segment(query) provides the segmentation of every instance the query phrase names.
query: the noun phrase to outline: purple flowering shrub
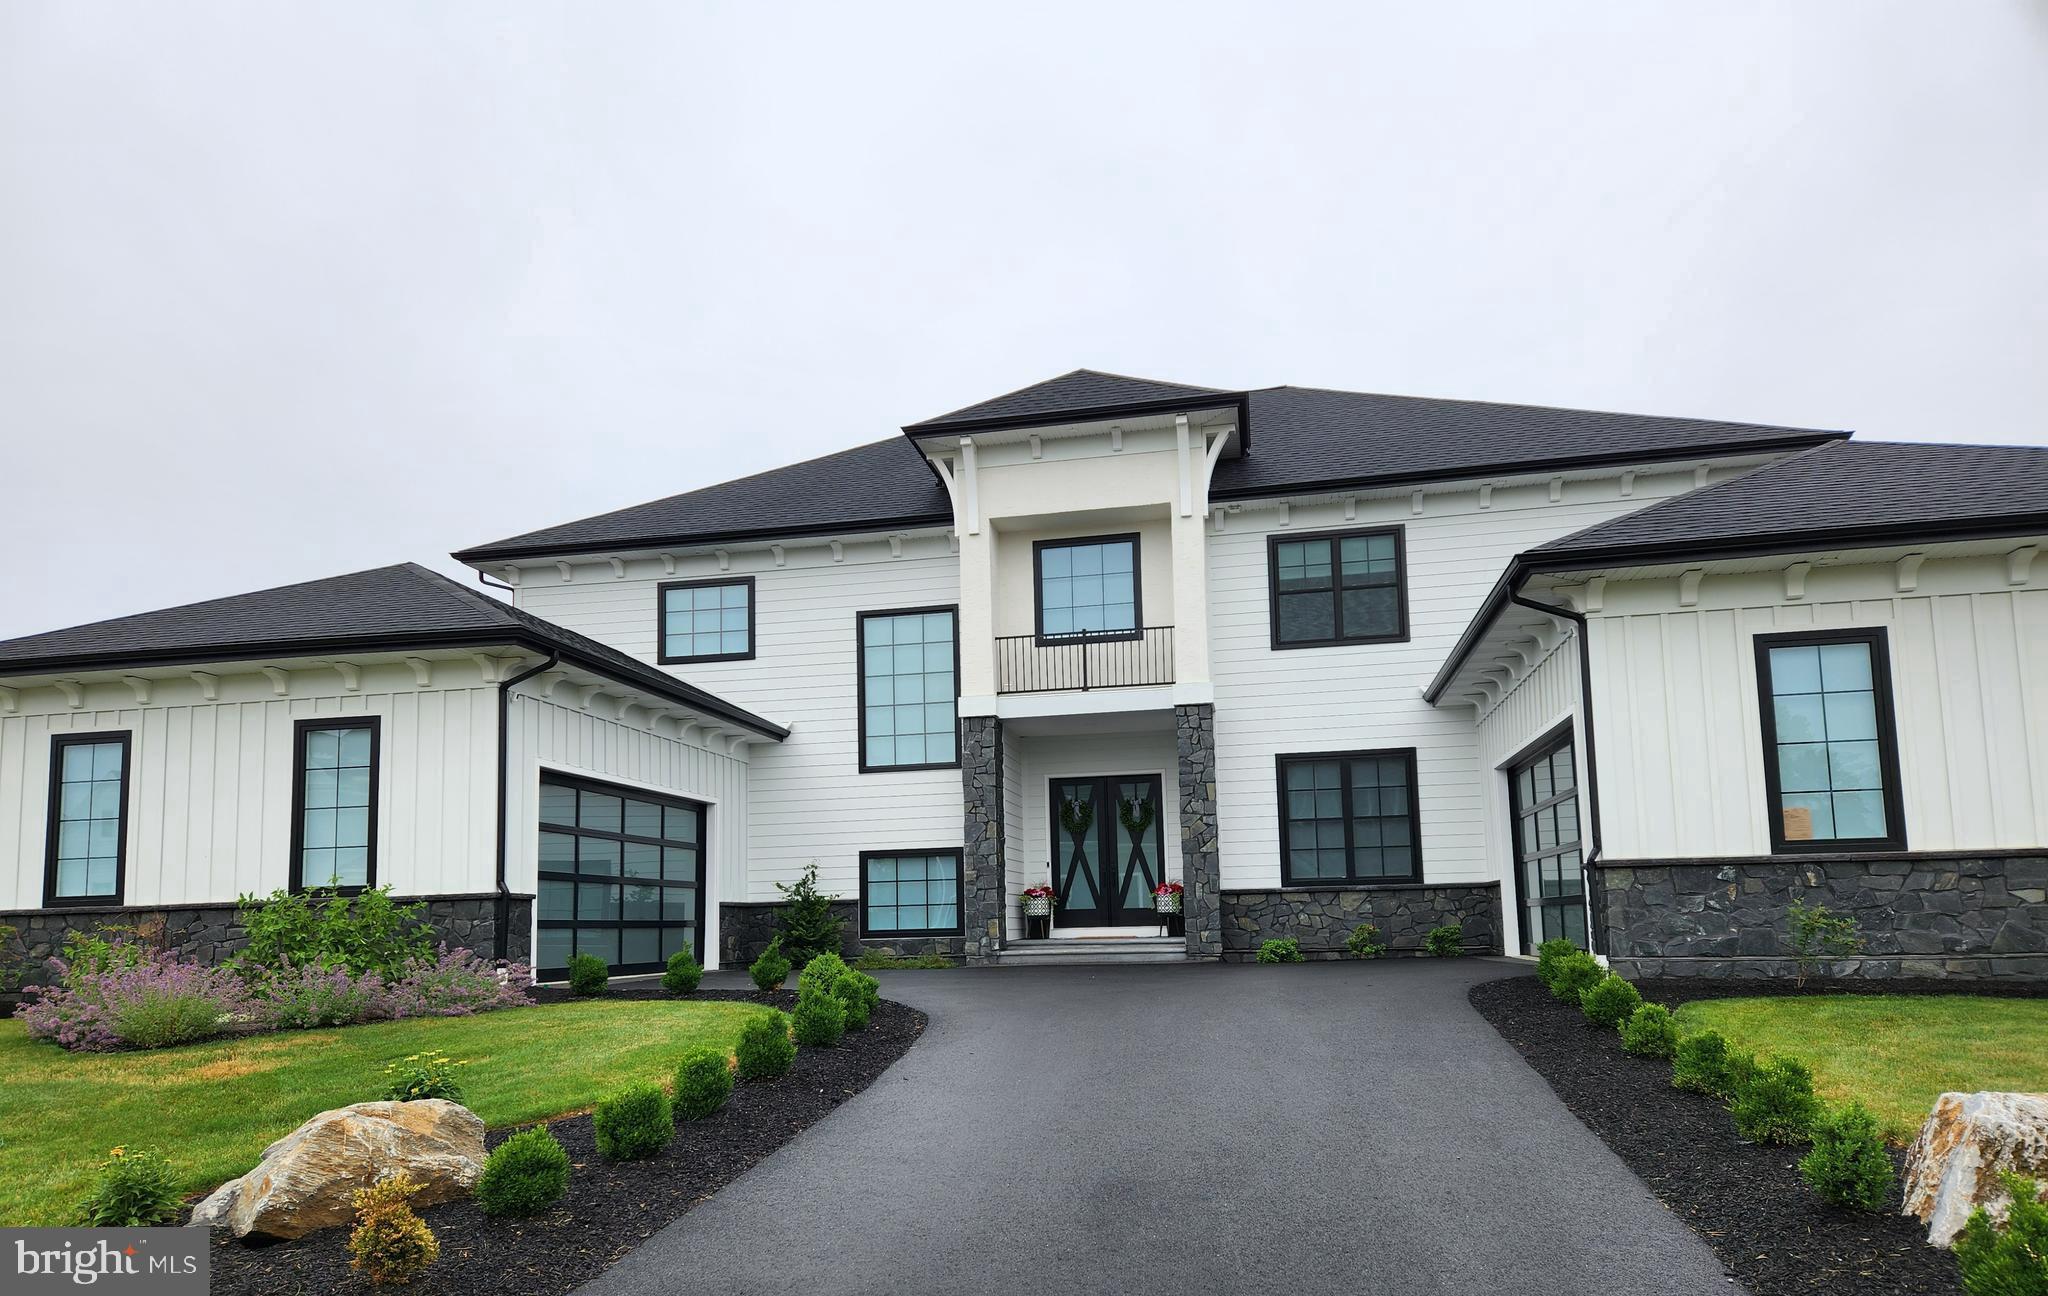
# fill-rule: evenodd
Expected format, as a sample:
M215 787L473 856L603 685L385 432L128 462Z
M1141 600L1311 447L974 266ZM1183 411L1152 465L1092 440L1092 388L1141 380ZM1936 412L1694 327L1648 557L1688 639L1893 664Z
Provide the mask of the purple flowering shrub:
M31 1038L48 1040L74 1050L106 1050L121 1046L156 1048L212 1036L251 1011L249 994L238 977L228 970L179 961L173 953L159 952L135 960L75 968L60 958L50 959L50 967L62 979L59 986L29 988L33 999L18 1011Z
M414 962L403 975L389 984L383 997L383 1015L393 1018L432 1016L458 1016L532 1004L526 992L533 980L530 966L517 962L495 963L465 949L451 949L442 945L435 960Z
M386 985L376 971L353 977L346 967L286 966L264 972L251 985L256 1021L273 1029L303 1029L354 1024L385 1015L381 1010Z

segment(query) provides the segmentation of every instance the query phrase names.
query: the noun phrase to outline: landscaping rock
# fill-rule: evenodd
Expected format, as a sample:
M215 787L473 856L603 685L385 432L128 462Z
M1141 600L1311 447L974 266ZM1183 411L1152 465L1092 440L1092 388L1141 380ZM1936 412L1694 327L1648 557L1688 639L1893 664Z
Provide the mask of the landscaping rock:
M388 1175L402 1172L423 1186L413 1205L423 1207L467 1196L481 1172L485 1160L484 1123L464 1106L444 1100L428 1099L409 1102L371 1102L323 1112L268 1147L256 1168L219 1188L193 1211L192 1222L226 1229L237 1237L256 1235L289 1239L353 1221L352 1193Z
M1999 1213L2008 1202L1999 1174L2013 1170L2048 1184L2048 1095L1994 1092L1948 1093L1940 1095L1908 1154L1902 1213L1916 1216L1929 1227L1929 1243L1949 1247L1977 1206L1984 1205Z

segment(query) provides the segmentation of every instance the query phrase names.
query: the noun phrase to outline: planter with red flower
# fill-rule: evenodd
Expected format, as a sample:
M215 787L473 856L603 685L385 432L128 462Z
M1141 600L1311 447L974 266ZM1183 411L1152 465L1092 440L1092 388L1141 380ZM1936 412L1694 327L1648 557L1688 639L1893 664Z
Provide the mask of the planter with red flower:
M1156 887L1153 894L1155 910L1166 927L1168 935L1184 935L1183 920L1184 887L1180 881L1167 881Z
M1024 889L1020 896L1022 911L1026 920L1026 936L1030 939L1044 939L1049 936L1050 918L1055 902L1053 888L1042 884Z

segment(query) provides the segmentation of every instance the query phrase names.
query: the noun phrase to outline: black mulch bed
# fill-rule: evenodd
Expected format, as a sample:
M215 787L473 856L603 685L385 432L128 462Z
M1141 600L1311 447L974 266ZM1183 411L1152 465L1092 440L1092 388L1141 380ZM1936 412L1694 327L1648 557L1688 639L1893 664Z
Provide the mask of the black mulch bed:
M487 1219L468 1199L428 1208L420 1212L440 1241L440 1258L425 1276L401 1290L419 1296L558 1296L591 1279L648 1237L685 1213L874 1081L918 1040L927 1022L923 1013L884 999L864 1032L850 1033L833 1049L799 1048L792 1070L775 1081L737 1084L727 1106L705 1120L679 1122L674 1142L651 1160L614 1164L598 1157L588 1115L554 1121L549 1126L574 1163L567 1195L550 1213L525 1221ZM373 1290L348 1265L347 1230L336 1228L295 1241L253 1246L216 1234L212 1249L212 1287L215 1296L296 1296ZM746 1001L790 1008L793 994L702 990L694 998ZM609 998L662 998L658 984L615 986ZM533 993L538 1003L560 1002L567 993L543 989ZM514 1130L489 1132L486 1142L494 1148Z
M1710 1244L1728 1271L1755 1296L1940 1296L1961 1291L1959 1271L1951 1252L1928 1245L1918 1220L1898 1214L1901 1198L1897 1184L1884 1213L1870 1214L1829 1206L1812 1193L1795 1168L1805 1148L1749 1144L1740 1139L1724 1106L1712 1098L1671 1088L1669 1062L1633 1057L1621 1051L1618 1032L1591 1027L1577 1009L1554 1001L1542 984L1527 976L1482 983L1469 992L1470 1003L1516 1048L1578 1118L1605 1141L1659 1199ZM1750 993L1724 982L1694 989L1694 979L1641 984L1646 998L1670 1005L1665 986L1685 985L1692 999Z

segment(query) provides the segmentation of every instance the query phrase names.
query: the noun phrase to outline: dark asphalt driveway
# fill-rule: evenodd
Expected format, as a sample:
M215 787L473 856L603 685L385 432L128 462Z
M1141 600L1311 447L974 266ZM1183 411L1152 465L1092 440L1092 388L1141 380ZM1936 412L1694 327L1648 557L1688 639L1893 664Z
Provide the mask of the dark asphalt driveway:
M929 1013L928 1036L869 1089L581 1290L594 1294L1035 1293L1540 1293L1660 1296L1737 1293L1706 1246L1661 1205L1465 1002L1470 984L1519 970L1502 961L1403 961L1270 966L1075 967L883 973L883 993Z

